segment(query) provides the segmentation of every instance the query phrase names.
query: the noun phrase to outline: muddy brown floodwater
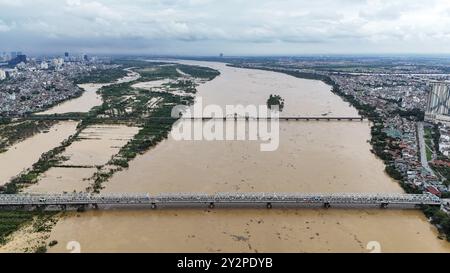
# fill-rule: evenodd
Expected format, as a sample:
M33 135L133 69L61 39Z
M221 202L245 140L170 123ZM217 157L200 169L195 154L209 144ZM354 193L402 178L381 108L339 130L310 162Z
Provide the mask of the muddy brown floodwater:
M35 193L45 193L80 192L85 191L92 181L89 180L97 170L96 166L100 166L104 165L110 160L113 155L117 154L124 145L138 132L139 128L120 125L95 125L85 128L79 135L80 139L72 143L61 155L68 159L61 163L62 166L52 168L42 175L38 183L31 186L25 189L26 192Z
M436 229L429 224L420 211L384 210L324 210L320 209L262 210L251 209L239 210L226 209L208 210L121 210L91 211L81 214L69 213L58 222L48 240L58 240L58 245L48 250L52 252L67 252L66 244L72 240L80 243L82 252L311 252L368 252L367 245L373 241L380 243L382 252L450 252L450 244L438 239ZM106 185L105 192L221 192L225 191L258 192L402 192L400 186L385 174L383 163L370 152L370 124L366 122L280 122L280 148L273 152L260 152L259 142L247 141L176 141L170 138L131 162L129 169L116 174ZM330 87L321 82L301 79L273 72L232 68L220 63L198 62L183 62L190 64L197 64L218 69L222 74L214 80L200 86L198 96L203 97L203 104L265 104L269 94L279 94L287 101L283 115L303 115L356 116L358 111L329 91Z
M31 168L34 163L38 161L42 154L60 145L61 142L75 133L78 122L68 121L60 122L51 127L46 133L42 132L35 135L10 147L6 152L0 154L0 185L6 184L10 179L29 168Z

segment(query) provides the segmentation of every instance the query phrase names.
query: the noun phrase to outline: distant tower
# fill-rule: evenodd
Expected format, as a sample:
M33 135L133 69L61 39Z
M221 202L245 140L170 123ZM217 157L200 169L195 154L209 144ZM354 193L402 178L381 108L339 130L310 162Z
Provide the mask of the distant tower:
M8 63L9 65L14 66L22 62L25 63L27 63L27 56L23 54L19 55L18 55L13 59L11 59Z
M65 58L68 58L69 56L69 52L65 52L64 54Z
M425 117L427 121L436 122L441 122L450 123L450 82L432 82L432 90L429 95L428 98L427 106L426 110Z
M223 52L222 54L221 52L219 56L221 57L219 58L221 58L225 57L224 56Z

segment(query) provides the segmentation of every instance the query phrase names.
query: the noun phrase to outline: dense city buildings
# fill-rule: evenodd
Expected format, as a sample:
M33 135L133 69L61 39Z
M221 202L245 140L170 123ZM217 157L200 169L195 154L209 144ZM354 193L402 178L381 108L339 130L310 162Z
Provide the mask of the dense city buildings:
M0 67L0 81L0 116L7 117L21 116L48 108L65 100L79 96L83 91L74 83L77 78L94 70L99 70L114 67L97 61L88 59L85 54L78 58L66 59L58 57L49 58L43 57L38 59L34 58L29 58L21 53L13 52L7 65Z

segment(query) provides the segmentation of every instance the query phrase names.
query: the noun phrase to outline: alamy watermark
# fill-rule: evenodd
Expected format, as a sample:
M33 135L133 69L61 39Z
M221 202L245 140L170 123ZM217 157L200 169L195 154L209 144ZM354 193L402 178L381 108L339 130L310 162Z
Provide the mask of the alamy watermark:
M173 129L171 134L173 139L179 141L183 140L198 141L261 141L260 150L264 152L274 151L278 149L280 141L280 134L279 121L280 113L276 105L269 109L267 105L227 105L224 107L214 104L203 106L203 101L200 96L194 105L190 107L183 105L177 105L172 110L172 117L176 118L183 117L183 121L176 124Z

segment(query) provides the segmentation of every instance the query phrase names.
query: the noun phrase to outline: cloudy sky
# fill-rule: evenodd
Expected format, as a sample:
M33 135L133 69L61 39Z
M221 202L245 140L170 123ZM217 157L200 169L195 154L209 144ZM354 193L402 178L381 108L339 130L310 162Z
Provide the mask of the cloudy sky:
M29 53L56 53L66 51L96 53L211 55L217 55L222 52L226 55L288 55L321 54L386 53L450 53L450 0L246 0L31 0L0 0L0 51L20 50Z

